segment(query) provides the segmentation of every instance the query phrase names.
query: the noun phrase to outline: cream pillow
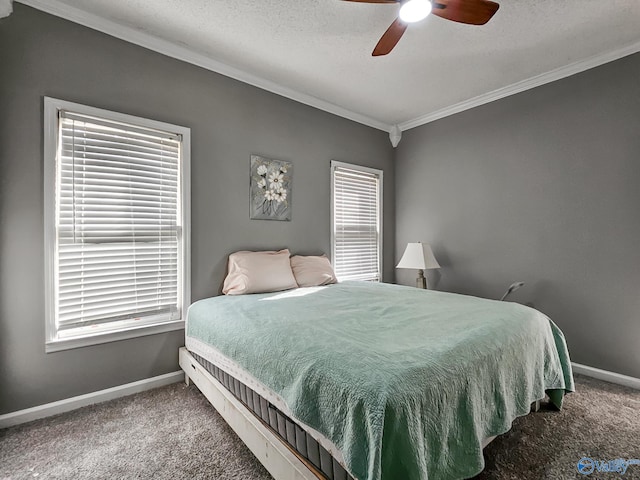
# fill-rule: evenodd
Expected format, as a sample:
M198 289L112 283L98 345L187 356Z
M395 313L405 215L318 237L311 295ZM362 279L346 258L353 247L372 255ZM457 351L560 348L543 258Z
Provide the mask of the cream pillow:
M319 286L337 283L337 279L328 258L324 255L320 256L296 256L291 257L291 267L296 281L300 287Z
M290 254L288 249L277 251L261 251L257 252L245 251L236 252L230 255L228 261L228 273L225 279L222 292L227 295L236 295L254 293L272 292L296 288L298 287L292 272L289 260Z

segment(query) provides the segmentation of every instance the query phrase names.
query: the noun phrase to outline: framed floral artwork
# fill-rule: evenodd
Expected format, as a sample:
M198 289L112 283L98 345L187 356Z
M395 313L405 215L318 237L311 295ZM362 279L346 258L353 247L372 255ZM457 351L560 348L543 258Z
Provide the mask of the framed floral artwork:
M291 219L292 162L269 159L256 155L251 155L250 209L250 218L255 219L288 221Z

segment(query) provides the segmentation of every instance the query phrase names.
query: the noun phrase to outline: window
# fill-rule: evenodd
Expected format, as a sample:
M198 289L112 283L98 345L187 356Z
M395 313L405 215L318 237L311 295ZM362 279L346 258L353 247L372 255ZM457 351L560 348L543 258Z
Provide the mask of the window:
M46 348L48 352L183 328L186 308L190 300L189 279L189 165L190 133L189 129L45 97L45 174Z
M382 188L383 174L380 170L333 161L331 165L332 185L332 257L334 269L339 280L354 280L381 281L382 261L381 257L382 245Z

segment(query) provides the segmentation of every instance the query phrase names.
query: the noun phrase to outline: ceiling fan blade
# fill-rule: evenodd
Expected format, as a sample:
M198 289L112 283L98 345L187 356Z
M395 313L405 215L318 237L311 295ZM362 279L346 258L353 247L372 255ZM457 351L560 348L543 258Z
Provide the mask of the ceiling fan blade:
M357 2L363 3L380 4L395 4L400 2L397 0L344 0L342 1Z
M407 29L407 24L397 19L396 19L386 31L380 39L373 51L372 56L380 56L385 55L391 52Z
M432 5L433 5L432 14L448 20L466 24L479 25L484 25L492 18L499 8L499 4L489 0L433 0Z

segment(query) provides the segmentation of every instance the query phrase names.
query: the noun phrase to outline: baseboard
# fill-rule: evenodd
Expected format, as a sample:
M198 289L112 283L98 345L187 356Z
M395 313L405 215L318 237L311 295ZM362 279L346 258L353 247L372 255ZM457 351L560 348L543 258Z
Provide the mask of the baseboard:
M184 380L184 372L181 370L106 389L46 404L6 414L0 415L0 429L9 427L69 411L82 407L126 396L159 387L179 382Z
M183 371L177 371L166 374L90 393L6 414L0 416L0 428L5 428L73 410L82 407L114 399L185 380ZM640 379L572 362L573 372L583 375L640 390Z
M640 379L588 366L573 362L572 363L573 372L594 378L640 390Z

